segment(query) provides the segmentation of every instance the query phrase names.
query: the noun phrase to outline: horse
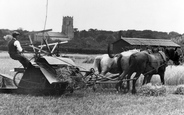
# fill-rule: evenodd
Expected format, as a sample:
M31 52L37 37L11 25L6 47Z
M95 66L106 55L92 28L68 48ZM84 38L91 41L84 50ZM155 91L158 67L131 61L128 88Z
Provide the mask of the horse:
M170 60L172 60L175 66L180 64L179 59L180 59L180 55L178 54L176 50L172 49L164 49L164 51L160 51L155 53L150 54L146 51L143 51L132 54L129 59L129 67L119 76L121 80L120 81L118 84L118 86L121 86L122 82L122 81L126 76L128 80L135 71L136 73L133 79L132 95L136 93L136 90L135 85L137 80L142 73L145 77L143 83L143 84L147 82L147 83L150 82L151 78L153 74L159 74L160 76L161 82L164 86L165 83L164 78L165 71L167 66L167 62ZM129 79L127 82L127 88L129 91Z
M109 46L108 49L108 54L104 54L99 56L96 56L93 64L94 68L97 68L99 73L99 74L103 75L103 76L107 74L107 72L109 72L113 74L117 74L117 73L121 74L124 70L126 67L128 63L127 64L128 60L128 57L132 54L138 52L140 52L140 50L135 49L122 52L118 54L112 56L112 54L110 54L109 50Z

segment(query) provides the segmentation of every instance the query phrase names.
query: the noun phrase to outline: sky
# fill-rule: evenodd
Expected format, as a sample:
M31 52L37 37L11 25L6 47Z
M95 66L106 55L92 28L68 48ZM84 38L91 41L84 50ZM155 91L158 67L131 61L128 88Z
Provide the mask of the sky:
M173 31L182 34L184 33L184 0L48 0L48 8L47 5L47 0L0 0L0 29L6 29L15 30L19 28L30 31L38 31L44 29L44 25L46 26L45 29L51 29L55 32L60 32L61 30L63 16L72 16L74 20L74 28L78 28L78 30L87 30L91 28L93 29L113 31L126 30L133 30L131 29L140 30L149 30L156 31L169 32ZM47 20L45 25L45 18Z

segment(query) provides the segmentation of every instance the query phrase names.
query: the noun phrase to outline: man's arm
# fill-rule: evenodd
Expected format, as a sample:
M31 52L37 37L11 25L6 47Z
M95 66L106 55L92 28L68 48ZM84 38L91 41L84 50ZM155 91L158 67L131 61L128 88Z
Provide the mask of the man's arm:
M17 39L14 43L14 46L16 46L18 51L21 52L24 50L22 48L19 41Z

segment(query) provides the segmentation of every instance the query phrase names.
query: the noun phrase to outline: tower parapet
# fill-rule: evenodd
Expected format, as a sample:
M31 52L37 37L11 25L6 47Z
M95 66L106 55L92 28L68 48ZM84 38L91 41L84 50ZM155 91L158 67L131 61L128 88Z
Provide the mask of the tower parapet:
M73 22L73 17L69 16L63 16L63 20L62 29L62 33L66 35L71 39L74 37Z

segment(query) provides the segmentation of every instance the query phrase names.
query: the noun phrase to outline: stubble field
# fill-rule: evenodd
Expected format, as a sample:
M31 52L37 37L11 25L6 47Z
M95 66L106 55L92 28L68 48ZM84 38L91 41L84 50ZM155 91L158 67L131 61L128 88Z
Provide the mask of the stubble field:
M100 88L95 92L90 88L76 91L72 94L65 94L61 96L34 96L28 95L6 94L0 94L0 113L6 115L35 115L33 114L40 115L123 115L180 115L184 115L184 95L179 95L173 94L174 90L176 89L176 85L184 83L184 66L179 66L177 67L173 66L169 66L166 71L165 78L167 91L165 96L148 96L132 95L131 93L123 94L117 94L114 88L108 89L102 89ZM18 62L10 59L9 58L6 52L0 52L0 65L1 63L0 73L4 73L6 74L13 75L16 73L9 71L16 67L20 67L22 65ZM77 65L88 70L92 67L92 63L81 63L88 57L94 57L96 56L82 55L84 56L73 55L75 60L76 65ZM155 83L160 81L159 77L156 74L151 81ZM29 54L25 56L30 57ZM139 81L141 82L141 78Z

